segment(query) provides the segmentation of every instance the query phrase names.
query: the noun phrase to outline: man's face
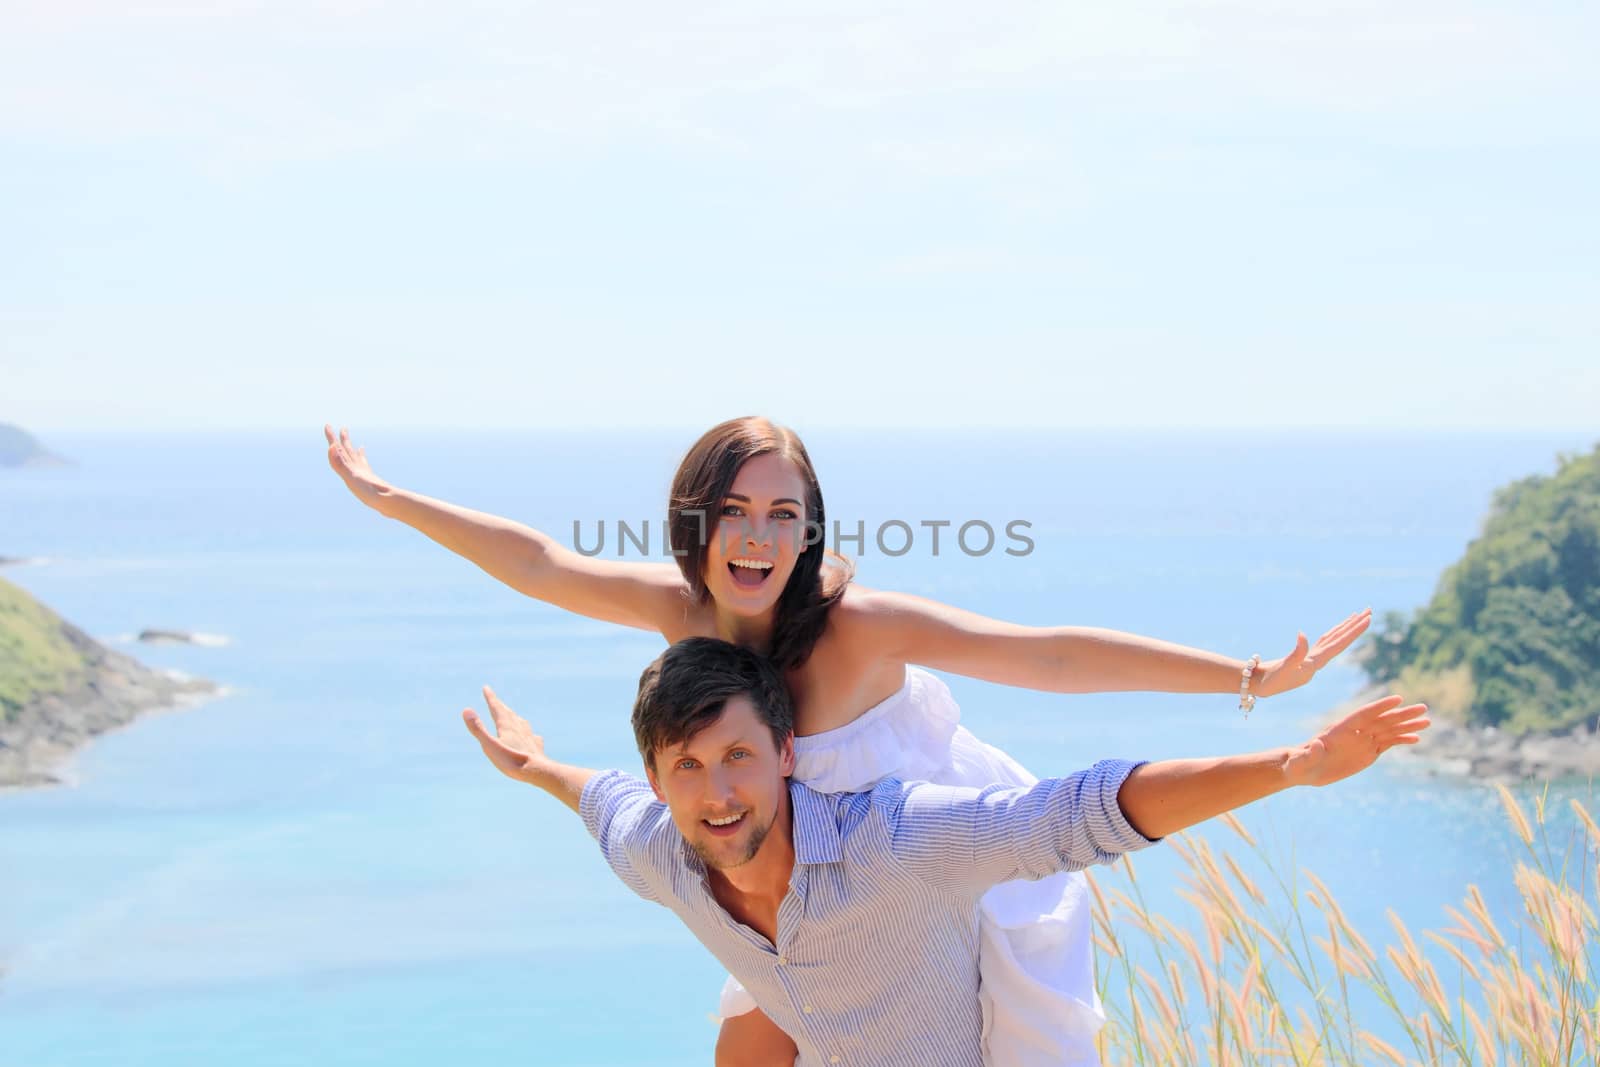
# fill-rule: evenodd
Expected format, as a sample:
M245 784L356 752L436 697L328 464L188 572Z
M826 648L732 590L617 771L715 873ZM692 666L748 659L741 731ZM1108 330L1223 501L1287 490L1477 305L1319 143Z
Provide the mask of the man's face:
M660 747L654 754L654 768L646 768L657 797L667 804L678 830L709 868L724 870L740 866L756 857L780 813L786 811L788 779L794 764L792 735L779 748L747 695L730 698L718 719L679 745Z

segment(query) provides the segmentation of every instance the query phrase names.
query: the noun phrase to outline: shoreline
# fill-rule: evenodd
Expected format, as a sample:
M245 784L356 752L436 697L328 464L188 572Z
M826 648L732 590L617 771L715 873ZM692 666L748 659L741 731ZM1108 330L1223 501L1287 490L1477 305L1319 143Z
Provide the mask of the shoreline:
M1424 765L1435 776L1464 778L1487 782L1558 781L1600 778L1600 733L1581 726L1553 732L1532 732L1515 737L1493 727L1482 727L1433 716L1432 726L1424 733L1419 743L1395 754ZM1325 726L1358 707L1394 691L1390 686L1373 686L1358 693L1323 721Z
M38 788L69 783L62 770L73 755L96 737L127 725L146 714L186 709L226 694L226 689L209 680L156 670L127 655L111 650L42 607L74 664L63 673L58 690L35 695L0 721L0 790Z

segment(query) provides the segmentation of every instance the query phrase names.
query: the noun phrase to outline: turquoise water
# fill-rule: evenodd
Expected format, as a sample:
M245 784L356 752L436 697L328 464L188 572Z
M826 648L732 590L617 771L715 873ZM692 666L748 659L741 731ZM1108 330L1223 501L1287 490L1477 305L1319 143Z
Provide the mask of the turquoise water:
M46 558L4 573L93 634L113 642L150 625L227 635L225 647L120 645L148 662L220 680L230 694L198 708L148 717L88 747L71 765L72 786L0 795L0 1066L363 1063L708 1064L720 970L664 910L633 899L609 874L576 819L549 799L493 773L458 720L486 681L545 734L552 754L587 765L634 767L626 715L638 671L661 647L654 636L575 618L512 593L414 533L360 508L326 469L318 430L302 435L60 438L51 446L81 461L75 470L0 473L0 554ZM1287 652L1297 627L1316 633L1358 607L1412 609L1474 534L1493 487L1593 443L1583 438L1132 436L814 433L810 443L835 518L868 525L860 581L933 596L1014 621L1121 627L1238 654ZM1391 906L1415 926L1437 926L1469 881L1509 909L1514 848L1493 792L1396 761L1335 788L1276 797L1244 813L1278 858L1317 869L1375 941ZM363 439L381 473L425 492L523 519L566 539L577 519L591 540L598 520L657 523L666 481L690 434L461 436L388 433ZM1303 740L1315 718L1359 687L1357 671L1342 664L1242 721L1227 696L1052 696L951 679L972 729L1042 773L1066 772L1101 756L1207 755ZM879 554L869 531L890 520L1031 521L1029 556L931 554L923 541L899 559ZM1141 857L1140 876L1158 902L1171 902L1173 858L1156 850Z

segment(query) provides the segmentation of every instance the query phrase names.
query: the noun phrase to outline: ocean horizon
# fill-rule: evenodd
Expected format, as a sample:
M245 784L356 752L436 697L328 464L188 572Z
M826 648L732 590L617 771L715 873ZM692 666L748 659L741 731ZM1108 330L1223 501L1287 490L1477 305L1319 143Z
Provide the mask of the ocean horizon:
M722 970L666 910L633 898L610 873L575 817L546 796L498 776L458 720L488 682L569 762L637 770L627 716L639 670L663 647L658 636L579 618L516 594L412 531L362 508L328 469L319 426L305 432L52 434L46 443L75 467L0 471L0 555L31 560L0 572L86 631L152 666L214 679L227 695L192 708L146 716L82 749L64 786L0 794L0 1067L173 1064L427 1064L501 1061L590 1066L709 1063ZM914 593L1015 622L1120 628L1240 656L1276 657L1359 609L1412 612L1476 534L1499 485L1554 469L1557 453L1591 450L1600 434L1442 434L815 430L806 434L832 517L863 538L846 546L863 584ZM1316 871L1374 943L1386 942L1391 907L1414 929L1440 927L1469 884L1479 885L1498 915L1521 911L1511 872L1522 849L1487 784L1434 774L1422 748L1341 785L1274 796L1240 813L1275 862ZM378 431L356 435L380 474L407 488L527 522L571 545L607 525L606 554L639 558L616 524L659 526L670 474L694 433ZM1213 756L1298 742L1366 685L1349 653L1305 688L1263 702L1246 721L1228 695L1050 695L946 675L971 730L1041 774L1065 774L1102 757ZM1182 911L1177 857L1158 846L1137 857L1141 882L1157 908ZM1551 836L1572 831L1564 796L1593 798L1586 782L1551 787ZM147 627L206 633L208 644L144 645L129 638ZM1233 835L1213 823L1195 832L1238 853Z

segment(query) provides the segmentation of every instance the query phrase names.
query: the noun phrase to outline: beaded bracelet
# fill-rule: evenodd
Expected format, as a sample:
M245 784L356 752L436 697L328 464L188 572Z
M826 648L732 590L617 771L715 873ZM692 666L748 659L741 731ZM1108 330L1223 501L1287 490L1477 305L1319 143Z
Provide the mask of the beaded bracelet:
M1247 719L1258 698L1248 691L1253 673L1260 665L1261 659L1259 655L1253 655L1241 672L1240 699L1239 707Z

